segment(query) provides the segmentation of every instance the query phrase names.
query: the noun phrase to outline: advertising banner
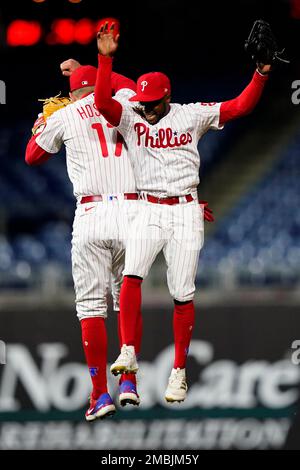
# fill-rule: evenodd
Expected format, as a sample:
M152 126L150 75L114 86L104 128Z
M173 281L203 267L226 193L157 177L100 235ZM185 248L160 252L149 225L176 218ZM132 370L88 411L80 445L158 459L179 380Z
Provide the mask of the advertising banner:
M300 321L296 307L223 307L197 308L197 320L187 362L188 398L181 404L167 404L164 399L164 393L173 363L172 308L167 309L144 309L143 339L138 376L138 389L141 399L140 408L129 406L121 409L118 404L118 379L112 376L108 370L109 390L118 408L115 416L92 424L85 422L84 413L87 408L91 384L82 350L80 327L72 308L37 309L1 312L1 342L5 357L0 366L0 450L31 449L126 449L131 450L144 449L268 449L297 448L297 439L290 440L290 434L298 435L292 427L297 425L300 382ZM109 343L109 363L118 356L118 345L116 319L112 311L107 322Z

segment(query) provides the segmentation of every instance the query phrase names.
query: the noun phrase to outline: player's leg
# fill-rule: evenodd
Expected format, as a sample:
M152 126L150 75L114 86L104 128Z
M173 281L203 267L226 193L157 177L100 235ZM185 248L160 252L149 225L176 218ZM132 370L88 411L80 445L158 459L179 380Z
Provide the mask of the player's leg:
M83 224L77 221L74 227L72 245L72 268L76 298L76 308L81 327L83 348L93 387L90 399L90 407L86 414L86 419L90 421L107 416L115 412L115 407L107 390L107 378L106 374L107 362L107 340L105 320L107 316L107 293L110 279L111 255L110 250L106 248L105 242L101 243L94 240L95 228L90 224Z
M126 246L128 240L129 234L129 230L137 216L139 210L140 204L138 201L119 201L120 206L119 217L120 220L119 225L119 236L122 246ZM120 260L118 253L119 245L118 243L116 246L116 253L113 257L113 272L116 272L115 280L114 284L120 288L116 288L119 294L123 280L123 273L125 265L125 251L123 258ZM142 315L140 310L137 320L136 327L136 333L134 343L135 351L137 356L139 355L141 346L142 332ZM118 321L120 344L120 348L123 343L121 337L121 325L120 314L118 317L119 321Z
M199 258L199 254L203 244L203 226L202 215L198 208L193 205L189 207L185 206L176 208L176 212L174 215L174 228L173 235L165 247L164 252L168 268L167 273L167 277L169 289L174 301L173 326L175 351L173 369L169 380L169 384L165 396L166 400L172 402L185 400L187 389L185 373L186 360L194 326L195 316L195 311L193 301L195 289L195 280Z
M121 406L126 406L127 404L136 405L140 405L140 398L137 390L137 386L138 382L136 373L127 373L123 372L120 377L119 382L119 402ZM142 335L142 317L141 313L138 317L136 328L136 340L134 346L136 353L136 359L138 360L139 356L141 339ZM120 319L120 312L116 312L118 313L118 329L120 349L122 348L123 343L121 334Z
M160 211L155 211L152 205L140 202L141 206L135 219L130 228L126 248L124 276L124 280L121 288L120 299L120 311L121 333L123 344L120 355L111 368L111 372L116 375L123 372L136 372L138 368L135 355L135 350L136 330L141 309L141 304L142 300L141 289L142 281L147 275L157 255L164 246L165 241L160 218Z
M117 241L113 243L112 256L112 292L114 307L114 309L117 313L118 333L120 348L121 349L123 343L121 334L120 317L120 310L119 303L120 291L123 278L123 273L125 261L125 251L123 242ZM121 406L124 406L128 404L139 405L140 399L137 390L136 374L127 374L123 373L120 377L119 384L119 401ZM140 311L140 313L137 320L135 344L134 345L137 357L140 351L142 332L142 316Z

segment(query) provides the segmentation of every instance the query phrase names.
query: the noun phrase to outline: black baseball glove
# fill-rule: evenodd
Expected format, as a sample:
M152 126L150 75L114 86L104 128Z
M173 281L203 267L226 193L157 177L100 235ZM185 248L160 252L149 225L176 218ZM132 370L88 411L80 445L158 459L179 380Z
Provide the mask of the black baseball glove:
M277 63L289 63L289 60L283 58L282 55L285 49L279 50L276 40L269 24L262 20L256 20L252 28L248 38L245 43L245 50L250 54L252 58L256 63L261 64L268 64L273 65Z

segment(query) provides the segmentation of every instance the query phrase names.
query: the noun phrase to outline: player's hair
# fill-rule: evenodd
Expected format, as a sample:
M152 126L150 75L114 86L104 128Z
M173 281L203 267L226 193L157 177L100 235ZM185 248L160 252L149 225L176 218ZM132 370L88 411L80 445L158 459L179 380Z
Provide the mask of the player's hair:
M86 87L80 88L73 91L72 92L72 93L78 100L81 96L90 92L93 92L95 88L95 86L88 86Z

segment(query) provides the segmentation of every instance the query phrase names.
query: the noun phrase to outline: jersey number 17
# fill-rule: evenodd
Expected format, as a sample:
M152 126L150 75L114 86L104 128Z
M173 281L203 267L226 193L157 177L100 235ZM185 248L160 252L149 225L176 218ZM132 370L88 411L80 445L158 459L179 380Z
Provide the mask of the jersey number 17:
M109 156L107 144L106 139L103 128L103 125L100 123L92 123L92 128L96 130L100 143L100 144L102 155L105 158ZM124 141L122 135L118 132L117 131L117 136L115 149L114 156L116 157L120 157L122 152L123 143ZM114 127L112 126L111 126L108 123L108 127Z

